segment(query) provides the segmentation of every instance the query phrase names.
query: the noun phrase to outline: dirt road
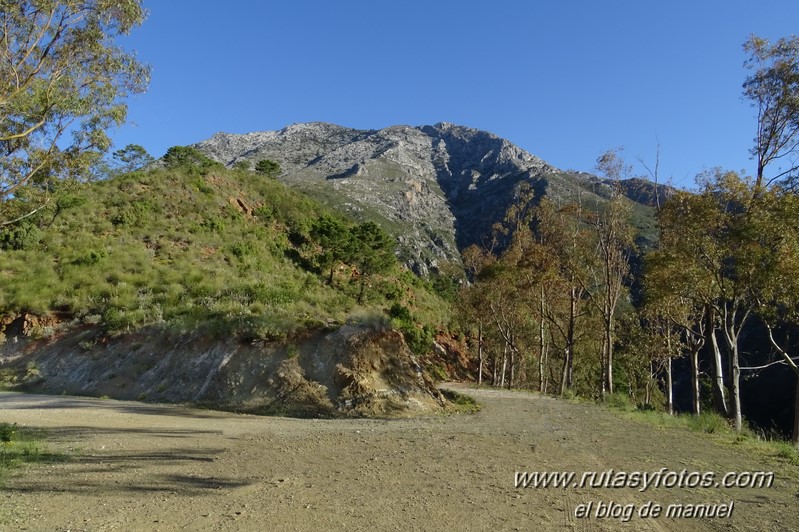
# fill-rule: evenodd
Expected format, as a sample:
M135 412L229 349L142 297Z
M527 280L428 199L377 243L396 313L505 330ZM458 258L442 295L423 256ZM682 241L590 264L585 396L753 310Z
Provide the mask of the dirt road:
M48 448L68 455L67 462L31 465L14 474L0 492L0 529L10 530L552 530L799 530L799 468L681 430L660 429L630 420L591 404L576 404L527 393L460 388L476 397L485 407L478 414L395 420L309 420L261 417L107 400L0 393L0 420L44 428L50 436ZM575 471L578 480L585 472L656 472L716 473L717 480L728 472L775 471L774 485L769 488L614 488L608 487L516 488L515 472ZM639 517L639 513L660 505L664 514L670 504L718 505L733 503L731 516L711 518ZM617 517L601 517L613 502Z

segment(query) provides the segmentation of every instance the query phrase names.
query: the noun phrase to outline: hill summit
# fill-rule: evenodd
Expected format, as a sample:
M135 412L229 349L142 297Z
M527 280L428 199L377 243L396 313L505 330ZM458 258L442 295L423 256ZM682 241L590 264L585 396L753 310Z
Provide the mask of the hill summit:
M443 263L461 264L460 250L489 238L492 225L502 219L522 183L531 183L539 196L546 194L562 197L572 197L579 193L599 201L609 193L609 185L586 173L562 171L504 139L488 132L443 122L432 126L394 126L378 130L358 130L331 124L316 122L292 125L280 130L238 134L219 133L194 146L209 157L230 167L244 162L254 166L259 160L268 159L278 162L282 169L282 181L357 219L375 221L393 233L400 243L399 257L417 273L424 275L440 268Z

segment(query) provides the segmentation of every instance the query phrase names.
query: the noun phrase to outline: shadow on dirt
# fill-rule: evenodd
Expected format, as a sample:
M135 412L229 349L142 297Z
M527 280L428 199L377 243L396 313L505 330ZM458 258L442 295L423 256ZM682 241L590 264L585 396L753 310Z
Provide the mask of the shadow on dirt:
M188 495L201 495L212 490L234 489L250 485L250 480L231 479L200 474L176 474L160 472L153 475L151 471L185 467L187 463L206 464L214 462L225 450L220 448L193 449L185 448L173 448L168 450L116 451L96 451L68 456L60 455L58 470L52 474L20 476L4 491L26 493L37 493L128 494L152 492ZM146 433L150 432L145 430L128 431L79 427L69 427L62 429L48 431L51 440L74 440L75 434L100 433L114 433L124 436L125 432ZM124 477L131 481L120 481L118 473L123 471L129 473ZM155 430L151 434L172 436L167 431ZM179 435L188 431L177 431Z
M107 409L114 412L136 414L166 416L177 416L183 418L190 418L207 419L219 417L217 413L210 411L204 411L193 408L189 408L178 405L151 405L143 403L135 403L118 401L109 399L98 402L96 397L60 396L50 396L30 394L25 394L24 402L18 400L20 392L0 392L0 408L22 410L29 409L75 409L84 408Z

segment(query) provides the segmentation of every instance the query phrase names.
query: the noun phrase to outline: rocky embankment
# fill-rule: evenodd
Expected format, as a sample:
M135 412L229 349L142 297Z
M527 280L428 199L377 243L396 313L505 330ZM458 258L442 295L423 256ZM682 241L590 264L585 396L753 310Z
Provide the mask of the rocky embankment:
M408 348L399 332L347 324L333 330L317 330L284 342L253 344L200 331L176 332L153 327L112 338L103 335L94 327L86 325L57 331L32 316L22 316L5 326L8 338L0 347L0 375L6 386L39 393L103 396L118 399L195 404L242 412L314 417L403 415L444 411L446 401ZM46 339L33 339L46 334Z

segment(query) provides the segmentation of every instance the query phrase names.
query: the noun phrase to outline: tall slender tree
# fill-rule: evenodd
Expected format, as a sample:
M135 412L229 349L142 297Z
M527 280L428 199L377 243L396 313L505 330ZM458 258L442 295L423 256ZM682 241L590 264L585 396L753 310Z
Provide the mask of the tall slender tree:
M620 179L628 174L628 167L620 155L620 148L606 152L597 159L597 168L613 181L610 200L604 208L595 213L591 213L587 220L596 232L597 252L599 258L598 279L592 286L584 285L588 297L600 312L602 317L604 335L600 359L602 371L600 390L602 397L607 393L613 394L613 361L615 314L619 299L624 291L626 279L629 273L629 260L633 242L633 232L630 220L630 206L620 189Z
M757 124L752 153L757 163L754 187L756 196L765 187L775 182L782 181L795 189L799 165L794 157L799 147L799 37L781 38L772 44L765 39L752 34L744 44L744 50L749 56L744 66L752 72L743 83L743 95L750 100L756 112ZM772 173L768 175L767 170L776 164L781 165Z

